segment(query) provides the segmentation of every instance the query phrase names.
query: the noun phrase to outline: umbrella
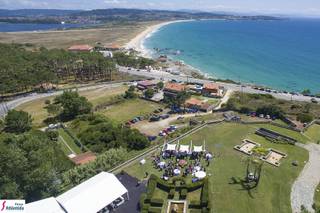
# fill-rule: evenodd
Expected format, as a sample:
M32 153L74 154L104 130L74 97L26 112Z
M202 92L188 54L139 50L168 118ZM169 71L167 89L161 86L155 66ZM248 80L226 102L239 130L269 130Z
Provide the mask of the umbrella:
M206 177L206 173L203 171L199 171L195 173L195 177L199 178L197 179L202 179Z

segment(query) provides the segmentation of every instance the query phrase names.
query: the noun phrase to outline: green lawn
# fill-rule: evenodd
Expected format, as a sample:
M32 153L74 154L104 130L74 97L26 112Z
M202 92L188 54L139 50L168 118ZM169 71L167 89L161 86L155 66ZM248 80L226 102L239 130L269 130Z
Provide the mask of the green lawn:
M73 139L61 128L58 131L60 136L62 137L67 144L73 151L74 152L77 154L78 154L82 153L80 148L76 145ZM63 149L65 152L66 153L70 152L69 154L71 154L70 150L63 142L62 139L60 139L60 143L63 143L63 147L65 147ZM67 151L69 152L66 152Z
M316 143L320 141L320 126L319 124L315 124L311 126L310 126L305 133L306 136L310 138L313 142L317 142Z
M118 104L110 106L110 108L106 109L99 112L103 114L112 120L122 123L132 119L137 116L145 116L152 113L155 109L161 108L165 107L163 105L156 103L144 100L137 98L138 99L126 100L125 102Z
M209 175L212 206L214 212L291 212L290 199L290 193L292 184L299 174L303 167L303 162L308 159L308 152L301 148L292 145L274 144L263 138L254 134L255 130L260 127L269 127L269 125L246 125L230 123L224 123L222 124L209 126L184 139L179 142L189 144L190 140L195 144L202 144L203 140L206 140L206 149L213 152L216 157L207 169L207 174ZM243 138L249 138L259 143L266 148L272 148L286 153L289 157L282 159L280 167L275 167L265 163L263 167L261 180L258 187L250 192L250 193L237 184L229 184L232 177L237 177L241 178L245 177L247 156L234 150L233 147L241 142ZM152 168L151 160L147 158L147 163L142 166L138 164L125 169L125 171L134 176L141 179L146 171L160 175L160 173ZM294 132L271 127L270 129L276 130L287 133L291 136L300 138L302 137ZM298 168L291 165L293 160L300 162Z

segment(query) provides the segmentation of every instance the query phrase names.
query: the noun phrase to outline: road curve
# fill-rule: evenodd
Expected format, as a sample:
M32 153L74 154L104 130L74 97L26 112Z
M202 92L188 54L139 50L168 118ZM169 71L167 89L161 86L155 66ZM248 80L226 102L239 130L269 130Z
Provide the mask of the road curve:
M291 205L293 213L300 213L302 204L309 212L313 213L315 211L312 207L314 200L314 194L317 186L320 182L320 145L312 143L308 144L296 144L299 146L309 151L309 160L306 164L299 176L294 183L292 187L291 194Z

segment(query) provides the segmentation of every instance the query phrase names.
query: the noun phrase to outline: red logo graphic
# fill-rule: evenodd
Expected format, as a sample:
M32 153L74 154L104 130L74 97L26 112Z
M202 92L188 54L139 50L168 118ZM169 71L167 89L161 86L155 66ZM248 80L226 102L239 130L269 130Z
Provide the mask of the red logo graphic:
M5 208L6 201L3 201L1 210L2 212Z

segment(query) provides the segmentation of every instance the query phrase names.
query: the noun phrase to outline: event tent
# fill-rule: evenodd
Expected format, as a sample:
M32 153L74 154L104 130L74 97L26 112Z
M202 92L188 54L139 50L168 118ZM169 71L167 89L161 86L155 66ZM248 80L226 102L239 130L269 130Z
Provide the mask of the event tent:
M200 152L205 151L203 148L203 146L193 146L193 152L199 153Z
M184 152L189 153L190 152L190 148L189 145L180 145L179 150L179 152L183 153Z
M128 191L116 177L114 174L103 172L91 178L68 191L64 193L56 198L57 200L66 211L72 213L95 213L99 211L105 207L110 204L122 195L127 194L128 199Z
M48 198L30 203L26 204L25 208L25 212L28 213L45 213L43 212L50 213L65 213L65 212L61 207L57 201L54 197L49 197L51 198Z
M176 151L176 144L166 144L165 152L166 151Z

